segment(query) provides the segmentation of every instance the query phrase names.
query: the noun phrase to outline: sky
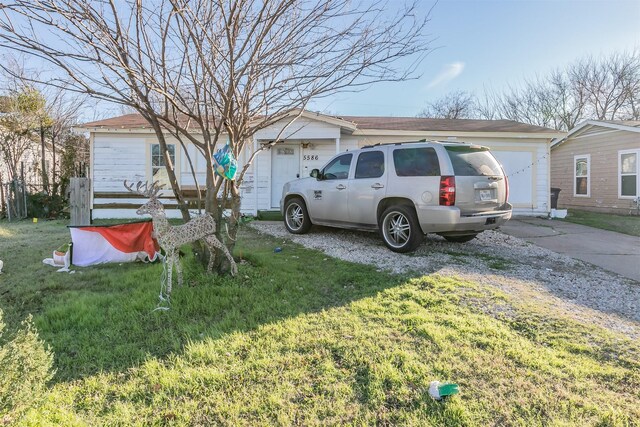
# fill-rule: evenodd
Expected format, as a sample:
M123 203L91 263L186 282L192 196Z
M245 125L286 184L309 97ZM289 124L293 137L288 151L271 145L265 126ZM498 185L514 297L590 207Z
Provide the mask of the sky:
M481 94L486 87L499 91L529 78L546 75L556 68L563 68L581 58L592 55L597 57L640 47L640 0L441 0L434 5L432 1L422 0L423 7L427 9L433 6L428 31L435 39L433 43L434 50L425 59L418 71L421 76L417 79L398 83L382 83L374 85L364 92L337 94L333 98L312 104L309 109L336 115L415 116L430 102L452 91L461 90Z

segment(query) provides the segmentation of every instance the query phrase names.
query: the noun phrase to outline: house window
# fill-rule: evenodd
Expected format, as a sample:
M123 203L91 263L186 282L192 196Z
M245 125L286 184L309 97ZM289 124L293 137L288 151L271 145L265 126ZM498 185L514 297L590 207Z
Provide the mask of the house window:
M619 152L619 198L634 198L638 196L639 176L639 161L640 150L625 150Z
M581 197L590 197L590 155L579 155L574 157L574 196Z
M157 181L160 185L164 185L167 189L170 185L166 168L166 164L164 156L162 154L159 144L151 144L151 165L152 183ZM167 148L170 155L172 165L175 165L175 144L167 144Z

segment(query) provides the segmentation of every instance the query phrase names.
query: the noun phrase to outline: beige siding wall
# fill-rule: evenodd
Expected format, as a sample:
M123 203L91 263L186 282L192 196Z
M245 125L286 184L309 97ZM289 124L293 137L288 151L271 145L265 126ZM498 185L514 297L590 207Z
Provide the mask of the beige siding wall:
M621 150L640 149L640 134L627 131L613 131L602 128L598 128L601 132L593 131L568 140L551 150L551 187L560 188L561 190L558 201L558 208L571 208L616 213L628 213L633 203L632 199L619 199L618 176L618 152ZM590 197L574 197L574 158L578 155L590 155Z

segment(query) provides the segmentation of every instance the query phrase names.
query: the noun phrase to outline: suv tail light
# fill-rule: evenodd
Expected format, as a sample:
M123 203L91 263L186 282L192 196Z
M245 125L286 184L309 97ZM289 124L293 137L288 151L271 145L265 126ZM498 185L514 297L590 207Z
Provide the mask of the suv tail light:
M442 206L455 206L455 196L456 192L455 183L455 176L441 176L440 182L439 203Z

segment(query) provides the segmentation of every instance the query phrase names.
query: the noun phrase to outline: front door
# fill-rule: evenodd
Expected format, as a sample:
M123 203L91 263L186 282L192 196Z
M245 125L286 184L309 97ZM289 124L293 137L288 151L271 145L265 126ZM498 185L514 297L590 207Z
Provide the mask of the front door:
M299 178L300 168L299 146L295 145L276 145L271 150L272 154L271 205L272 208L279 208L284 184L297 178Z

